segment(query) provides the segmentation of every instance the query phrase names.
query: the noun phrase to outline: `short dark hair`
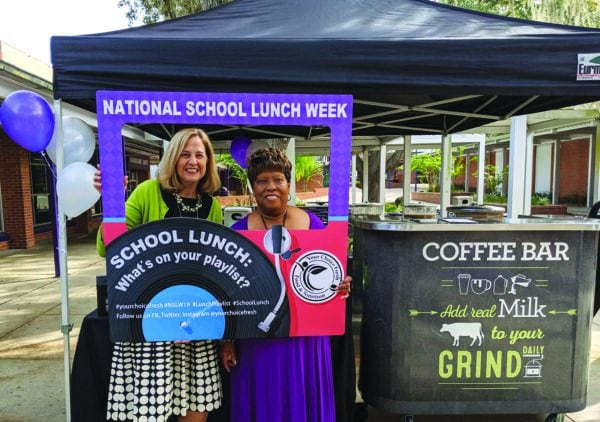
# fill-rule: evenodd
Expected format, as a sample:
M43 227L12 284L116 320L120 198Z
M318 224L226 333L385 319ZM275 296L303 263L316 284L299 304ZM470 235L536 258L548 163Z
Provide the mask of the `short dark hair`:
M271 147L269 148L262 148L255 151L247 160L247 168L248 178L251 184L253 184L258 176L265 171L278 171L282 172L289 183L291 182L292 163L282 151L276 148Z

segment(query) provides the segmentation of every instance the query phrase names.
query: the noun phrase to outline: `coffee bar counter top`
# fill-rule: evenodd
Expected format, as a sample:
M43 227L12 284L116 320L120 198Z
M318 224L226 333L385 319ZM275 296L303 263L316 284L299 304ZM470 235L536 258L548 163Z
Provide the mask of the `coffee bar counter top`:
M593 219L577 216L563 215L531 216L513 219L505 218L501 221L477 221L466 218L443 218L421 219L407 219L403 217L382 215L366 215L352 218L352 224L359 229L397 232L464 231L475 231L479 232L492 231L600 231L600 219Z

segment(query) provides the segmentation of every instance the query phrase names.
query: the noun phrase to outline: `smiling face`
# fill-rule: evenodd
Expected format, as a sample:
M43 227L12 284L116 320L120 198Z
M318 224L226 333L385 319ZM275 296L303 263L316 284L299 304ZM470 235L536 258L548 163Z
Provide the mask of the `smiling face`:
M177 174L180 180L185 187L184 190L191 189L195 192L196 187L198 183L206 173L207 157L205 146L198 136L192 136L187 141L177 160L176 167Z
M252 185L255 199L259 208L264 214L271 215L280 215L286 209L290 186L283 172L272 170L265 170L257 176Z

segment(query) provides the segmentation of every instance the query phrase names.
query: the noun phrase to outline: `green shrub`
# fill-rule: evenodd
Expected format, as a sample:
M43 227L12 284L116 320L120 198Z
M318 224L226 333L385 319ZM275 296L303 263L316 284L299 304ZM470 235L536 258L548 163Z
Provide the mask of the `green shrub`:
M397 205L396 203L392 202L386 202L384 205L384 212L388 213L393 212L401 212L402 210L402 205Z
M551 196L549 192L539 192L533 194L531 200L531 204L534 205L548 205L552 203L551 198Z
M504 195L500 193L496 192L491 192L493 193L488 193L484 194L483 202L486 203L492 203L503 204L507 203L507 197Z

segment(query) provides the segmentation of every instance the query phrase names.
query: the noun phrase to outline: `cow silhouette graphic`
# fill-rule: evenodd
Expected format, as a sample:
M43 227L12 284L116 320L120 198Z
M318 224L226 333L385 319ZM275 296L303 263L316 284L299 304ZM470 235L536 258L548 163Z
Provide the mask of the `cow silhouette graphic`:
M471 323L459 323L443 324L439 332L447 332L451 334L453 338L453 346L459 346L459 340L461 336L470 337L472 340L470 346L473 346L476 341L478 341L478 346L481 346L484 335L482 329L482 324L478 322Z

